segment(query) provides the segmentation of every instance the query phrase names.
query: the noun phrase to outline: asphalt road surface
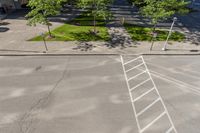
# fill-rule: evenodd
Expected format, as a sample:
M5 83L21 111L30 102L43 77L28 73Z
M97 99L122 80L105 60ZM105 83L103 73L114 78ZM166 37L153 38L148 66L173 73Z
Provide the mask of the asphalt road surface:
M200 87L200 71L199 69L200 65L199 56L174 56L164 57L166 56L160 57L153 56L149 57L145 57L146 60L145 60L148 65L148 66L161 95L169 111L173 121L176 127L178 132L183 133L196 133L200 132L200 127L199 129L200 123Z
M123 69L122 68L121 60L119 56L65 56L61 57L0 57L0 133L89 133L137 133L138 129L135 115L131 104ZM200 124L200 73L200 62L198 56L182 57L184 56L172 56L166 57L150 56L144 58L152 75L158 90L168 110L174 125L179 133L198 133ZM166 124L161 123L155 123L144 133L161 133L161 127ZM144 119L143 124L151 123L151 119ZM138 108L146 107L145 103L141 102ZM133 56L129 56L126 61L136 58ZM159 108L154 108L153 112L157 111ZM155 114L150 112L147 115ZM147 100L152 99L148 97Z

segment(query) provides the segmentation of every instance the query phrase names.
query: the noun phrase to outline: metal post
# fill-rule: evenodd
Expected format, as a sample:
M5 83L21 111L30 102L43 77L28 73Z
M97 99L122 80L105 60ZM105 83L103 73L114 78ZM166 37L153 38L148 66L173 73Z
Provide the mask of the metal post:
M163 48L161 49L164 51L166 51L166 47L170 36L171 36L172 30L174 25L177 20L177 18L175 16L173 19L173 23L172 24L169 32L166 40Z
M45 34L43 33L41 33L42 38L44 43L45 49L47 51L43 51L46 53L48 50L48 49L45 38Z

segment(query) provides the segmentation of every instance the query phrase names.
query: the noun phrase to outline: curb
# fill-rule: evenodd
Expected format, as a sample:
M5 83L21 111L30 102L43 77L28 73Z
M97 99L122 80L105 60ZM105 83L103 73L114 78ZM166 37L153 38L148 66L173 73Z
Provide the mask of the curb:
M94 54L96 53L92 54L69 54L65 53L67 54L0 54L0 56L116 56L121 54Z
M200 56L200 53L194 54L183 54L185 53L181 54L161 54L163 53L159 54L153 54L143 53L140 55L149 56Z
M117 56L121 55L134 56L200 56L200 53L192 54L167 54L157 53L159 54L153 53L152 54L146 53L130 54L122 54L118 53L120 54L114 53L60 53L62 54L56 53L58 54L54 53L36 53L24 54L26 53L22 54L10 53L9 55L8 53L2 54L0 52L0 56Z

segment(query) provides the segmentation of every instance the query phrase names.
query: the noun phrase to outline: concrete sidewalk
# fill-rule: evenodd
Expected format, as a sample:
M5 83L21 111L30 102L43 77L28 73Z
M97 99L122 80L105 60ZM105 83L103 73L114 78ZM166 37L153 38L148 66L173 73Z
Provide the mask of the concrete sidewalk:
M167 47L168 51L162 51L162 48L164 44L164 42L156 42L154 46L152 51L148 50L150 49L151 42L137 42L137 44L125 47L117 46L119 47L110 47L107 42L88 42L86 46L84 42L81 46L80 42L74 42L76 41L68 42L47 42L48 49L48 53L44 53L45 49L44 43L42 42L30 42L26 41L28 42L23 42L19 45L15 45L14 42L12 45L8 45L0 48L0 55L30 55L51 54L133 54L140 55L138 54L151 55L200 55L200 46L194 45L194 44L179 42L181 43L175 42L170 42L170 43Z
M183 54L189 55L200 54L200 46L193 44L190 42L173 42L173 44L168 46L169 51L163 51L161 50L163 46L164 42L156 42L152 51L149 50L151 43L149 42L134 42L129 40L131 40L125 32L123 27L111 27L114 25L110 25L112 30L113 28L116 29L110 32L120 38L122 34L125 38L124 44L131 42L127 45L123 45L123 42L119 41L120 42L116 41L114 45L110 44L113 42L88 42L89 45L80 45L80 42L69 42L71 41L65 42L46 42L49 50L46 54L154 54L166 54L175 55L173 54L185 55ZM43 51L45 51L44 42L34 42L26 41L31 38L36 36L43 32L47 32L47 27L42 25L38 25L37 27L33 27L27 26L27 22L24 18L24 14L19 12L10 16L5 20L4 19L4 24L0 26L0 55L39 55L44 54ZM62 19L65 18L69 18L69 16L73 17L77 16L81 12L74 12L75 13L68 14L64 14L68 16L58 17ZM62 22L56 22L57 18L51 18L55 20L53 23L52 29L63 24ZM120 16L116 16L116 23L119 23ZM116 30L117 32L112 33ZM62 21L67 21L66 19ZM120 33L118 36L118 32Z

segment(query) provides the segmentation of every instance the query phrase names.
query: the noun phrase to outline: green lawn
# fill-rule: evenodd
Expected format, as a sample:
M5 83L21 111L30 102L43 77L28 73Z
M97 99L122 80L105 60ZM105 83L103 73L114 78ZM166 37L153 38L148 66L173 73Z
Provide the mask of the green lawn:
M45 37L48 42L49 41L108 41L110 38L106 27L106 23L103 18L97 18L97 27L98 33L96 34L90 31L93 31L93 20L92 16L88 16L86 12L81 15L73 20L57 28L52 30L52 34L56 37L50 38L46 32ZM134 25L126 24L124 25L126 29L131 36L134 41L150 41L152 37L151 32L151 28L143 27ZM183 41L185 38L184 34L177 32L173 32L169 40L174 41ZM166 40L168 33L168 31L160 30L162 29L157 29L156 31L158 34L156 41L162 41ZM41 36L37 36L33 38L28 41L41 41L43 40Z
M149 28L140 26L125 24L125 27L128 32L131 36L134 41L151 41L152 35L151 36L152 30L153 29ZM166 40L168 33L168 31L160 29L156 29L157 35L158 33L156 40L157 41L162 41ZM183 41L185 39L185 35L179 32L173 32L169 40L172 41Z
M49 38L46 33L46 40L49 41L91 41L106 40L104 41L109 40L109 36L106 28L104 27L97 27L99 33L96 35L89 31L93 29L93 27L91 26L79 26L67 24L65 24L61 26L53 30L52 29L52 34L56 37L52 38ZM41 35L36 37L30 40L31 41L41 41L42 39Z
M88 16L87 13L84 13L75 19L53 30L52 29L52 34L56 37L52 38L49 38L47 32L45 35L46 40L49 41L108 41L110 38L106 27L105 26L106 23L105 22L102 18L97 18L97 27L98 33L96 34L90 31L93 31L93 20L92 16ZM40 36L38 36L31 39L29 40L32 41L42 41L42 37Z

